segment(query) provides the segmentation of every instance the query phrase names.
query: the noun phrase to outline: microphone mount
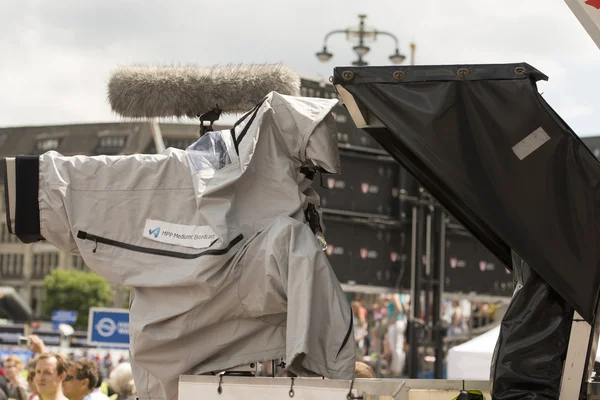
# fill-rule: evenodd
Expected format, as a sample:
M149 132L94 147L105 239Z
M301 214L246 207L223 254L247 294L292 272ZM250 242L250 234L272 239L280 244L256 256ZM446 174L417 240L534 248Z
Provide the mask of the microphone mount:
M204 134L213 130L213 123L221 117L222 111L217 105L215 108L210 111L203 114L199 115L200 125L200 136L203 136Z

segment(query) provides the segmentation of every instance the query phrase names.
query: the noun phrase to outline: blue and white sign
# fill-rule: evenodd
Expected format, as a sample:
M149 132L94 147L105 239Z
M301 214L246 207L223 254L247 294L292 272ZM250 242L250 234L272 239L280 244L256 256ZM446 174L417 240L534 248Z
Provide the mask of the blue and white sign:
M93 345L102 346L129 346L130 339L129 332L129 311L126 309L102 308L91 308L89 312L88 333L88 343Z
M52 310L52 314L51 321L52 319L53 330L57 331L60 324L74 325L77 319L78 314L77 311L69 310Z

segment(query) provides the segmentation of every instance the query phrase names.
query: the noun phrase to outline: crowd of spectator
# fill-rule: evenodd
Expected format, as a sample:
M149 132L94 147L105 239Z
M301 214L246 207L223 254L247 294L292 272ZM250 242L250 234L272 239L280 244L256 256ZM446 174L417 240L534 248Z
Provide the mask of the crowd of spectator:
M88 357L86 352L80 357L75 357L74 353L64 354L56 352L48 352L44 343L39 337L33 335L28 337L29 341L28 348L36 355L26 363L16 355L11 355L3 359L0 370L0 400L104 400L130 400L135 398L136 391L130 363L121 358L114 366L109 354L102 359L98 357Z
M433 318L425 318L425 313L410 319L410 299L406 296L399 294L385 294L373 296L367 296L356 294L351 304L353 313L354 331L357 353L357 358L371 366L375 371L378 377L400 378L408 376L408 353L410 349L408 325L418 326L417 343L422 344L432 332L432 327L427 323ZM443 303L440 319L444 328L444 337L449 338L463 338L467 341L473 329L480 328L495 321L497 304L482 302L469 302L453 300ZM422 303L421 310L426 309Z
M28 348L36 355L27 362L15 355L11 355L1 360L0 371L0 400L127 400L135 398L136 391L130 364L124 356L114 363L109 351L102 357L97 354L91 355L85 350L78 355L71 353L65 354L48 352L44 343L38 336L28 336ZM408 297L398 294L367 296L356 294L351 304L354 327L354 338L357 354L357 376L400 378L407 377L407 355L410 350L408 328L409 324L420 325L420 332L427 331L425 314L410 319L410 301ZM441 318L447 338L459 337L493 322L496 318L496 304L481 302L469 302L468 306L458 301L450 301L443 304ZM421 341L423 337L419 335L417 341ZM263 371L270 375L270 371Z

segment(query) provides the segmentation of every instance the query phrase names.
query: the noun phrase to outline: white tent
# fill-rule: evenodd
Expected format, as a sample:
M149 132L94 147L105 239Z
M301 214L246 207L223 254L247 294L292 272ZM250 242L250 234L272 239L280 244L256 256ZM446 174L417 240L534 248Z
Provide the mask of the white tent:
M500 330L500 325L493 328L489 331L462 344L454 347L448 351L447 360L447 379L454 380L466 379L469 380L489 380L492 357L499 334ZM596 361L600 363L600 352L597 352Z
M499 334L500 326L493 328L489 331L464 343L449 349L447 357L447 379L489 380L491 363L492 357Z

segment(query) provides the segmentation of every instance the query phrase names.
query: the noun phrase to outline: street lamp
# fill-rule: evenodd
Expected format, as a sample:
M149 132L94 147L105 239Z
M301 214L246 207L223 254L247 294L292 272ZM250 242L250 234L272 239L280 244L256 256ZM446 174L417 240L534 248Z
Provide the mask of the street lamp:
M320 62L327 62L333 57L332 53L327 50L327 41L330 36L340 33L344 33L347 39L358 38L358 45L354 46L353 49L359 58L351 64L355 66L365 66L369 64L362 59L371 49L365 45L365 40L369 39L376 40L378 35L390 36L395 42L395 52L389 58L392 63L396 64L400 64L405 60L405 56L399 52L398 40L397 40L396 36L389 32L366 29L364 21L367 16L363 14L358 15L360 21L358 29L333 30L326 35L324 39L324 43L322 51L315 53Z

